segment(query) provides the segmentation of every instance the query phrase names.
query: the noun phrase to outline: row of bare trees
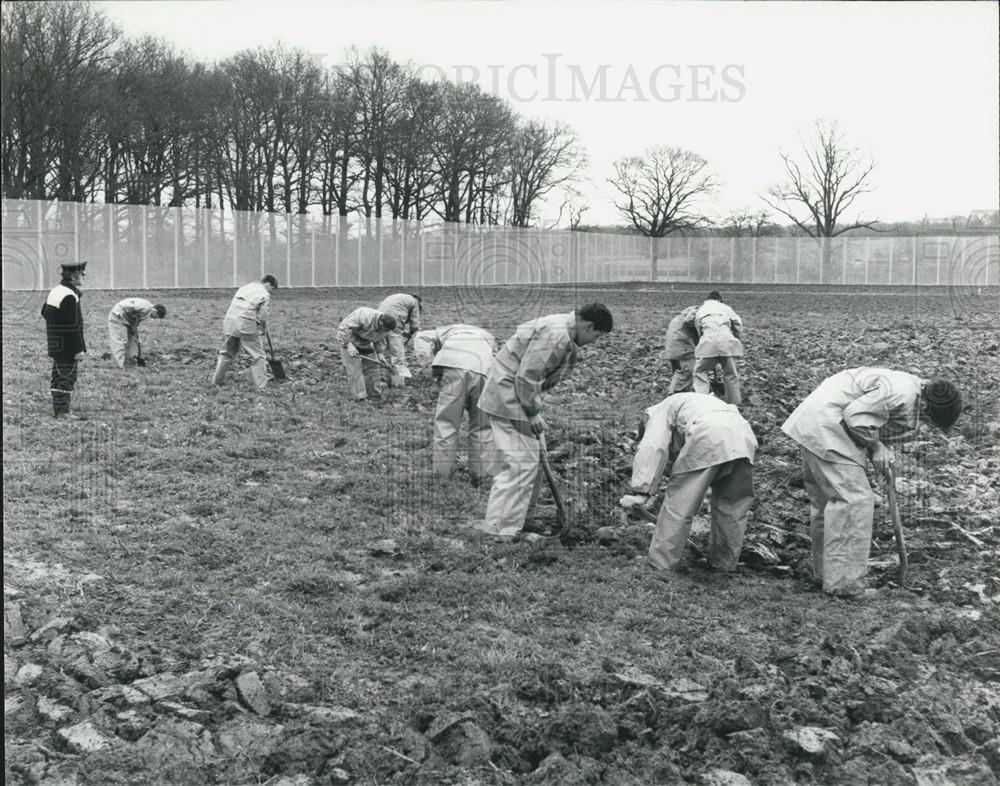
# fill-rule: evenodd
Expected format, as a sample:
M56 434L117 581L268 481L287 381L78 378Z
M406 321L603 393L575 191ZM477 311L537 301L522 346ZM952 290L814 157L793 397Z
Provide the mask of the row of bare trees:
M6 197L201 207L303 213L318 205L324 216L346 216L357 210L366 218L422 219L435 215L447 221L531 226L537 221L540 202L558 189L571 187L586 159L575 134L567 125L520 119L506 103L473 85L420 81L413 70L378 50L348 53L343 63L327 68L304 52L277 47L242 52L212 66L191 61L162 41L150 38L127 40L98 8L77 1L8 3L2 5L2 188Z
M614 162L614 176L608 180L617 195L615 203L619 213L636 233L652 237L664 237L675 232L690 234L709 229L733 236L758 236L777 233L781 229L772 219L771 209L787 220L796 231L814 238L832 238L854 229L876 229L877 220L856 217L852 220L844 220L858 198L871 190L870 177L876 163L856 148L849 145L835 122L821 119L816 123L811 137L802 139L801 151L796 155L781 152L784 178L760 198L770 210L747 208L731 211L721 223L710 218L708 201L718 189L719 182L704 158L688 150L664 146L649 148L643 155L624 158Z

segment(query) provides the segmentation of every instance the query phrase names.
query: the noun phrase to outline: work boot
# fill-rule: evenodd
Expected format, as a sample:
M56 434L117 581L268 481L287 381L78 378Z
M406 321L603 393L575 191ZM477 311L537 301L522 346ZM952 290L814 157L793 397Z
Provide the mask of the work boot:
M211 384L215 386L221 385L227 374L232 364L232 360L225 356L220 355L217 360L217 366L214 373Z

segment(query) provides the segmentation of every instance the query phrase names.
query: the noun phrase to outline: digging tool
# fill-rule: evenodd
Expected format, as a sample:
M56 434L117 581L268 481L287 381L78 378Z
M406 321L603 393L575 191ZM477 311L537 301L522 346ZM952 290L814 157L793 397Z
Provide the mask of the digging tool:
M710 382L710 392L717 397L725 400L726 394L726 388L721 369L721 364L717 363L712 370L712 378Z
M279 382L286 381L287 377L282 361L274 357L273 348L269 334L266 328L264 334L266 338L268 346L268 364L275 380Z
M570 531L571 527L554 474L551 467L544 439L543 437L540 441L539 456L542 469L556 505L559 528L556 534L562 539L566 538Z
M908 565L908 561L897 501L894 469L890 463L887 469L885 481L889 511L893 526L899 559L899 585L905 588Z

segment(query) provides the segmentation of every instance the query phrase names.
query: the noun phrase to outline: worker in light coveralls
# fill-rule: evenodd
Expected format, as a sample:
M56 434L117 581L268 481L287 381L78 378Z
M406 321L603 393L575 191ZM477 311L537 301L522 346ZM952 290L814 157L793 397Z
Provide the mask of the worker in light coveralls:
M474 486L479 486L489 473L493 442L489 416L478 408L478 403L497 348L495 338L483 328L469 325L457 324L430 330L418 331L413 338L414 351L420 367L432 366L434 375L441 380L433 428L433 471L437 478L450 478L456 462L460 426L464 413L468 412L468 470Z
M358 401L382 397L382 364L389 364L385 358L386 338L396 329L396 321L392 316L370 307L359 307L350 313L338 326L337 340L341 347L341 359L348 376L353 398Z
M790 415L781 429L800 446L805 490L809 495L814 579L828 593L840 596L863 595L872 533L875 498L866 474L866 463L869 459L880 474L885 475L894 458L886 443L915 432L922 417L947 430L961 414L961 394L951 382L941 379L930 381L908 373L882 368L863 367L843 371L824 380Z
M111 353L119 368L134 366L139 344L138 325L146 319L164 319L167 309L161 304L154 304L144 299L135 297L119 301L111 310L108 317L109 342Z
M224 318L223 329L223 340L212 381L213 386L221 385L241 349L248 355L251 361L250 372L254 383L258 389L264 389L268 381L267 365L261 338L266 329L271 296L278 288L277 280L271 275L266 275L260 281L247 284L237 290Z
M740 340L743 326L741 319L732 308L723 302L718 291L711 291L704 303L696 310L695 323L699 338L695 351L694 392L709 394L711 387L711 375L718 363L722 364L726 393L725 402L739 406L742 402L739 378L735 358L744 356L743 346Z
M46 323L47 352L52 360L50 391L55 418L76 417L70 413L71 397L77 380L78 368L77 354L86 352L81 302L83 281L87 262L73 265L67 264L61 265L61 282L50 291L40 312Z
M711 489L711 526L708 557L711 567L728 572L736 569L742 547L748 514L754 500L752 473L757 441L750 426L735 407L711 395L691 392L674 394L646 410L645 430L634 459L630 493L619 502L625 507L642 504L655 493L669 462L673 462L647 558L656 569L674 570L682 567L685 546L694 516L700 508L706 492Z
M484 533L502 538L512 538L521 532L529 511L537 499L540 487L540 450L547 425L542 414L542 394L570 374L577 358L577 350L610 333L613 326L612 314L603 304L595 303L580 308L573 312L542 317L521 324L497 355L479 400L479 408L489 415L494 445L494 479L484 520L475 527Z
M411 376L406 359L406 343L421 327L422 299L418 294L396 293L386 297L378 306L377 310L394 318L396 322L396 329L387 336L389 360L393 368L394 384L405 384L404 380Z
M691 306L678 313L668 324L665 346L665 357L669 360L673 372L668 393L690 392L692 388L696 346L699 338L695 323L698 306Z

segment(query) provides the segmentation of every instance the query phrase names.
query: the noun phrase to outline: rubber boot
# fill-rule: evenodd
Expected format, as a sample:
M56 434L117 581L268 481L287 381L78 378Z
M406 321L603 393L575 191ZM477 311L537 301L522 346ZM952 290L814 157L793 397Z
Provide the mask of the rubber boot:
M220 355L217 360L217 366L211 382L213 386L221 385L227 374L232 364L232 359L225 356Z
M254 361L251 365L250 370L253 381L258 389L262 389L266 388L268 381L267 365L265 359L261 358Z

